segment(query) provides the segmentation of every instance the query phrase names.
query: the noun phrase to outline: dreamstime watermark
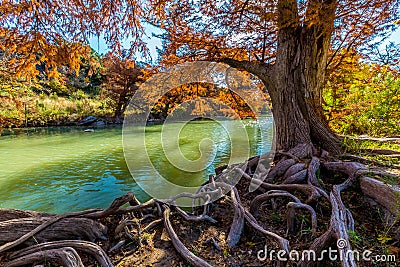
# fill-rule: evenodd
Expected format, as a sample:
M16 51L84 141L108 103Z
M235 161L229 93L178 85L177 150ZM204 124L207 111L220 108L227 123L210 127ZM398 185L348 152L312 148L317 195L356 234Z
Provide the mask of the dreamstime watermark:
M305 250L301 251L293 250L287 252L284 250L280 250L268 249L267 245L265 245L264 249L258 251L257 256L258 260L263 261L269 260L271 261L276 260L285 262L288 261L308 261L317 262L329 260L330 261L346 261L348 260L376 262L396 262L396 255L373 255L373 251L369 250L360 251L354 250L349 249L349 243L344 239L339 239L337 242L337 249L330 247L327 249L325 249L318 253L313 250Z
M166 161L180 172L182 176L189 180L196 173L203 172L212 165L219 148L220 137L218 133L205 137L198 143L199 157L195 159L186 158L181 148L180 136L186 125L199 118L211 120L218 124L229 137L229 155L227 165L244 162L250 157L250 141L255 136L248 136L245 124L249 122L242 120L237 112L218 97L212 98L201 96L197 92L197 96L181 102L169 113L162 126L160 139L162 150L153 151L148 145L146 126L151 116L151 111L159 104L159 100L171 96L167 93L182 86L197 84L214 84L213 90L228 90L229 95L234 95L247 105L256 119L251 123L256 123L260 132L259 136L262 138L271 134L262 125L269 124L273 129L272 113L268 106L264 93L257 82L242 72L224 64L203 61L187 63L173 67L169 70L155 75L140 86L127 107L123 128L123 146L125 159L130 172L136 183L150 196L162 200L183 193L195 193L198 189L198 185L189 185L174 183L172 179L168 179L168 170L160 166ZM271 153L262 155L257 166L250 185L249 191L255 191L266 175L261 175L268 171L273 158L274 144L273 141L270 149ZM237 168L229 171L228 179L230 186L234 186L243 175ZM207 202L215 201L223 195L230 191L230 188L220 188L220 194L210 194ZM186 203L177 203L181 206L193 206L192 200L188 199ZM144 169L147 177L152 177L152 179L142 179ZM244 171L248 167L244 164L239 167ZM264 144L269 143L265 140L259 140ZM157 160L153 160L155 153ZM204 191L212 191L210 188Z

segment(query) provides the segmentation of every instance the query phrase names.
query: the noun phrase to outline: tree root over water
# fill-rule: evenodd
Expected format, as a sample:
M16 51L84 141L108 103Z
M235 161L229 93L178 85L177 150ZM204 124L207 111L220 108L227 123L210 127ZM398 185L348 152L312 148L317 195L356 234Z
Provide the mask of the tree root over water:
M289 151L280 151L277 164L268 173L267 166L262 166L262 157L251 158L247 163L227 167L225 171L220 170L215 178L211 176L209 182L200 187L196 193L183 193L169 199L152 199L141 204L131 192L118 198L105 210L95 209L58 215L26 211L0 209L0 259L5 260L4 266L13 266L36 265L48 262L65 266L83 266L83 262L89 257L99 265L108 267L115 266L108 255L117 251L127 244L133 242L141 246L144 241L145 234L163 225L174 247L183 259L195 266L213 266L189 249L181 239L170 216L176 216L192 224L219 225L218 221L211 216L211 211L224 203L230 203L233 211L232 221L225 242L228 248L234 248L239 244L245 232L257 232L289 255L290 251L290 237L295 234L299 227L298 214L307 218L313 239L308 248L318 255L330 247L337 249L344 255L352 254L352 241L349 235L355 230L355 221L351 212L342 199L343 192L351 190L371 198L391 213L394 218L399 218L400 211L399 206L400 187L391 186L370 177L371 175L386 176L384 172L371 169L363 163L334 161L325 150L318 152L312 145L302 144ZM257 218L262 220L261 213L267 203L271 203L273 210L284 198L286 202L286 231L278 233L259 222ZM256 188L255 195L248 202L242 202L241 198L250 193L240 195L239 187L248 184ZM192 212L180 208L175 204L179 198L189 198L193 200ZM323 223L319 217L321 202L330 210L330 220ZM297 266L318 266L318 263L310 258L302 258L297 262ZM340 263L342 267L357 266L356 260L351 257L344 257ZM106 253L100 242L111 238L113 242ZM232 174L239 174L242 180L235 186L231 180ZM115 227L110 231L103 223L107 219L114 221ZM207 239L219 251L218 236ZM275 260L275 266L286 266L287 262ZM212 203L211 199L218 199Z

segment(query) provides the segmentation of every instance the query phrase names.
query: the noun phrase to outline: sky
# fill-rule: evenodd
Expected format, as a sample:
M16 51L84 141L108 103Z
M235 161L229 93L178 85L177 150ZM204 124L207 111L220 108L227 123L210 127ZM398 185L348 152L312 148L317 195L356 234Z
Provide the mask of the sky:
M162 49L162 41L158 38L153 36L153 34L161 34L162 30L156 27L146 23L145 30L146 36L144 36L144 41L146 42L149 49L150 55L152 59L152 62L156 62L158 57L157 48ZM103 37L99 36L100 37L94 36L89 39L89 44L97 53L101 54L105 54L110 51ZM128 48L130 45L130 39L126 39L122 44L124 48ZM144 60L138 55L138 61Z
M145 29L146 35L143 40L147 43L153 63L156 63L158 57L157 48L162 49L162 43L160 39L151 35L156 34L161 34L162 30L156 27L146 23ZM109 50L106 43L104 39L100 36L99 38L93 36L89 41L91 47L99 53L102 54L106 54ZM382 45L383 47L390 42L393 42L400 45L400 27L398 27L396 31L394 31L390 37ZM130 43L129 39L122 43L124 47L127 48L129 47ZM144 61L146 60L140 57L142 56L138 56L137 61Z

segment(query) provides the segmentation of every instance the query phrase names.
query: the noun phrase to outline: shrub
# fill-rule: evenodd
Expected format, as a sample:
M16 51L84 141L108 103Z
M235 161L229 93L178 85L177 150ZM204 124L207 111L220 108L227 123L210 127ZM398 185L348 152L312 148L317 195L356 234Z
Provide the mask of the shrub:
M341 70L336 74L336 82L340 81L343 83L329 84L324 92L324 96L329 123L333 129L342 134L364 134L374 136L384 136L398 134L400 133L400 77L398 73L388 68L377 65L362 64L359 68L350 72Z

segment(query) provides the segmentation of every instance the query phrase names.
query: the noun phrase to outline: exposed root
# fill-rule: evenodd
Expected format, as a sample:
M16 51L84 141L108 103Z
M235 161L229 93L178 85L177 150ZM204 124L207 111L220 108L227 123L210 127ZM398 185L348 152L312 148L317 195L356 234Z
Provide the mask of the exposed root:
M337 240L339 250L342 255L351 255L351 244L349 240L349 231L354 231L354 220L349 210L345 206L341 198L341 192L349 188L353 183L361 171L365 171L366 166L358 163L350 162L328 162L323 165L324 167L330 170L339 171L348 175L348 179L340 185L334 185L329 197L332 209L332 213L331 217L330 226L327 232L315 240L310 248L319 253L327 246L331 244L333 240ZM354 258L345 256L347 257L342 257L341 264L344 267L357 266ZM309 266L310 262L305 261L300 264ZM339 246L340 241L343 245Z
M297 162L301 161L300 160L298 157L288 152L282 150L277 153L284 156L285 156L292 159Z
M382 182L365 176L360 178L360 187L363 193L373 199L382 206L384 207L395 216L400 216L400 187L396 186L388 185Z
M306 168L306 164L304 163L298 163L293 165L285 172L285 173L283 177L285 181L288 177L289 177L296 174L297 173L305 169Z
M73 248L65 247L65 248L40 251L32 253L20 258L11 261L6 263L5 267L11 267L31 265L35 265L42 262L52 262L52 263L67 267L84 267L81 259L78 254Z
M313 185L317 187L321 187L321 186L318 180L316 173L319 169L320 165L320 160L316 157L312 157L312 159L310 163L307 171L308 173L308 181L307 179L308 184Z
M9 209L0 209L0 222L3 221L30 217L34 217L49 216L49 214L36 212L34 211L15 210Z
M291 158L289 159L283 158L282 160L278 162L275 167L271 169L267 176L267 180L271 180L275 178L276 177L282 176L290 167L296 163L296 161L295 160Z
M179 207L175 207L176 210L185 220L198 222L201 221L207 221L213 224L217 222L216 220L204 213L198 216L190 215L186 212L180 208Z
M393 164L389 163L385 163L383 162L370 159L359 156L354 155L350 154L345 154L340 158L350 160L362 163L363 164L378 166L383 167L391 167L400 168L400 166L398 165Z
M60 249L68 247L73 249L77 251L81 251L94 257L100 265L105 267L109 267L113 266L112 262L102 248L96 244L91 242L75 240L66 240L60 241L48 242L32 246L19 251L15 253L11 254L10 259L15 260L24 258L28 255L39 252L47 250L53 250Z
M308 170L302 170L286 178L283 182L285 184L300 184L304 182L307 177Z
M240 204L240 199L238 194L236 188L232 190L231 190L230 194L231 200L233 204L234 210L234 216L233 220L227 240L228 246L232 248L233 247L238 243L242 234L244 226L244 213L245 213L244 209Z
M238 192L236 188L234 188L231 192L231 200L236 208L240 210L244 215L244 217L249 224L255 229L263 234L268 238L271 239L279 245L281 249L287 252L289 252L289 242L285 239L274 233L266 230L261 226L260 226L256 220L250 212L246 211L242 204L241 204Z
M211 266L210 258L202 258L191 251L190 246L185 246L184 232L175 232L173 222L180 219L191 225L201 222L202 227L212 227L216 229L220 223L211 211L227 201L233 205L233 219L222 240L220 236L208 233L207 240L200 244L210 244L220 253L225 253L226 249L240 247L248 227L252 228L260 233L268 240L276 244L287 253L291 252L289 241L294 236L307 239L308 250L312 250L318 255L328 247L335 246L339 248L341 255L349 254L352 248L351 239L348 234L356 229L353 215L342 200L342 193L347 190L360 188L364 194L372 198L395 216L400 216L399 201L400 189L395 186L389 186L366 175L390 176L390 174L370 168L362 163L334 161L326 151L317 151L312 145L302 144L288 151L281 151L278 163L268 172L269 166L263 164L263 156L251 158L246 164L238 164L220 169L216 178L210 176L209 181L201 186L195 194L183 193L167 199L152 199L141 204L131 192L117 199L106 210L95 209L87 211L57 215L25 211L0 209L0 253L11 252L6 255L8 262L6 266L19 266L29 264L42 264L46 261L65 266L83 266L82 259L87 261L87 255L99 265L109 267L114 265L104 250L114 253L125 248L130 244L140 248L146 244L146 238L160 228L164 227L175 249L184 260L195 266ZM263 203L270 201L284 208L273 210L286 215L287 225L279 232L272 232L261 216ZM113 239L106 248L92 242L106 238L106 228L102 223L110 218L116 222L107 236ZM307 211L304 222L311 222L311 236L309 232L299 235L299 213ZM250 200L242 196L243 204L238 189L243 193L243 184L234 185L236 177L244 179L249 186ZM175 204L182 198L193 199L192 212L180 208ZM344 267L357 266L355 260L350 257L344 257L340 264ZM298 266L316 266L317 262L306 259L298 261ZM340 182L334 182L330 176L327 183L325 172L338 175ZM329 218L329 226L319 222ZM275 262L274 265L285 266L285 262ZM77 253L83 253L86 257L80 257Z
M207 240L203 243L206 244L211 243L219 252L222 251L222 250L218 243L215 239L216 238L211 238Z
M282 190L287 191L291 193L298 191L302 193L307 196L308 196L308 199L304 202L308 203L312 203L318 201L318 199L322 196L323 196L328 199L329 198L327 194L321 189L312 185L300 184L275 184L261 183L260 186L267 190Z
M287 205L288 212L287 215L287 225L288 231L293 233L295 229L295 210L298 209L304 209L309 211L311 216L312 226L312 234L315 235L317 231L317 217L316 213L312 207L306 204L295 202L289 202Z
M133 193L129 191L129 193L114 200L110 207L105 210L100 211L83 215L87 218L95 219L102 218L112 215L121 211L121 206L122 206L127 203L132 203L135 207L139 206L140 202L138 202Z
M187 261L195 266L204 267L211 267L211 265L202 259L193 254L191 251L189 251L179 239L179 238L175 232L170 221L170 209L169 207L165 205L164 208L164 224L167 231L171 239L172 243L179 254Z
M251 213L247 211L245 211L245 218L248 223L255 229L263 234L269 239L270 239L278 244L280 248L286 252L287 253L289 253L290 249L289 241L282 237L272 232L266 230L261 226L258 223Z
M272 190L268 192L260 195L254 198L250 205L250 212L255 215L259 214L258 213L258 210L262 205L264 202L277 197L288 197L290 198L297 203L301 203L301 201L295 196L285 191L276 190Z
M349 175L347 176L352 176L356 175L357 172L363 171L368 169L369 168L365 165L360 163L354 162L327 162L322 164L328 170L335 172L339 172Z
M106 229L103 225L90 219L80 218L65 218L68 217L59 215L54 217L33 217L10 220L0 222L0 244L4 244L0 248L0 253L11 249L22 244L35 244L37 241L42 242L57 240L63 240L73 238L91 241L100 240L105 240Z

